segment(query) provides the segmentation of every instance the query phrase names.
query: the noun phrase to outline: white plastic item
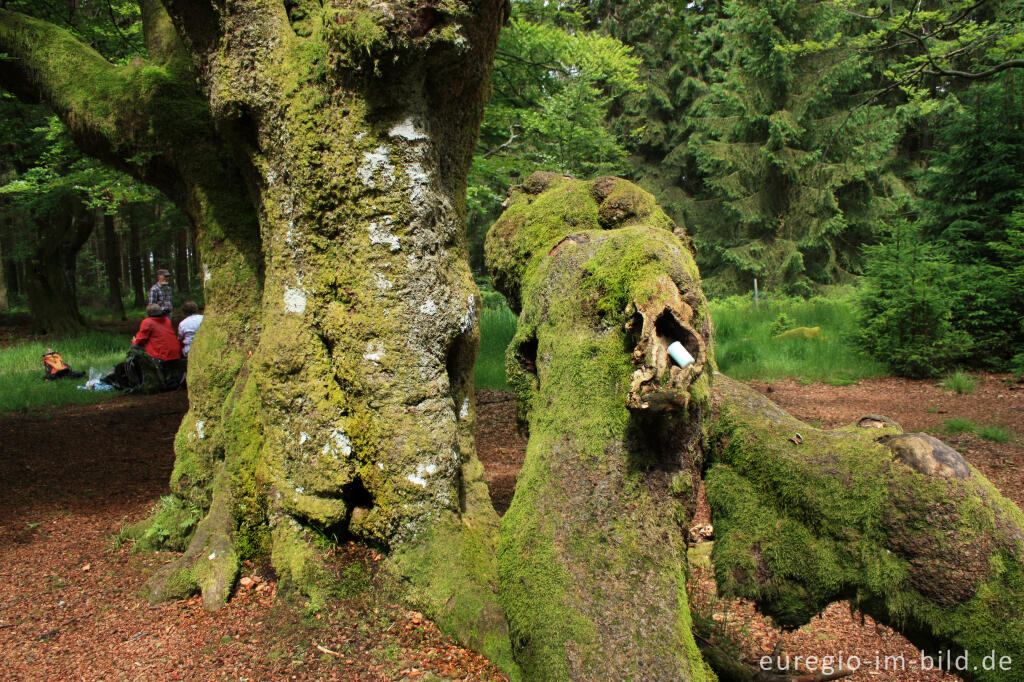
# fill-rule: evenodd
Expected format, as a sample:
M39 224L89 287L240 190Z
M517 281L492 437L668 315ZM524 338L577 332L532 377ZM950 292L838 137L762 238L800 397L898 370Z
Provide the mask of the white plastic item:
M680 367L684 368L696 361L692 356L680 342L676 341L669 345L667 351L670 356Z

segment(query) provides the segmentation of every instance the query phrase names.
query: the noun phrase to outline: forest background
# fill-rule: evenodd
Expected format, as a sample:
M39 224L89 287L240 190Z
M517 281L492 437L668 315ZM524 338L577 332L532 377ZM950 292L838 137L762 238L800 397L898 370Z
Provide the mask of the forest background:
M483 263L483 237L500 212L508 189L539 168L587 178L609 174L633 179L651 192L694 241L706 291L718 305L719 361L739 368L750 348L728 352L730 312L747 305L756 280L768 317L785 310L814 311L835 323L826 330L897 375L930 377L957 367L1024 373L1024 96L1024 9L1018 0L926 3L659 0L642 2L516 0L499 44L488 106L469 180L467 216L471 262L490 314L482 319L484 342L503 348L503 332L488 331L487 324L514 329L514 319L491 288ZM80 333L96 317L138 315L158 267L172 271L177 305L190 298L202 303L203 265L188 221L158 192L79 153L55 114L0 89L0 314L24 317L36 330L56 334ZM3 0L0 5L63 25L115 64L129 63L145 52L138 6L130 0ZM773 335L805 322L781 312L773 320Z

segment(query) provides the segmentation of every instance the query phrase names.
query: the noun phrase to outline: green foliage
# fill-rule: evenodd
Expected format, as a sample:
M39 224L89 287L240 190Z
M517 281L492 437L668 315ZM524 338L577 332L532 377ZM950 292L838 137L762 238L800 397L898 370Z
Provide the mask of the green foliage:
M715 332L715 355L720 371L734 378L768 380L788 377L797 377L829 382L851 383L857 380L884 374L884 367L861 352L855 343L849 342L857 330L856 311L853 294L845 292L829 298L816 297L808 300L782 297L763 297L756 308L749 297L736 296L723 299L713 299L710 303ZM776 339L776 324L781 317L788 328L795 326L822 327L822 339L784 338Z
M936 376L967 357L971 347L971 338L954 324L954 308L950 304L950 294L955 288L956 273L947 255L937 246L923 240L915 227L901 220L882 244L867 248L868 264L864 282L858 297L860 327L859 340L865 349L899 375L915 377Z
M128 339L125 335L106 332L92 331L72 337L32 340L0 348L0 414L70 404L87 404L101 401L119 395L117 391L102 392L77 390L78 385L84 383L85 379L64 379L47 382L43 380L44 372L41 358L47 347L53 347L74 370L88 372L91 366L101 371L108 371L118 362L123 360L128 347Z
M135 540L136 551L149 552L163 550L182 551L186 548L195 526L202 517L202 511L198 506L184 503L176 496L168 495L161 498L147 519L132 525L121 531L118 537L122 539L129 538Z
M620 173L625 169L627 154L621 140L611 130L606 118L617 96L641 90L637 69L639 62L619 40L583 29L583 17L566 8L535 0L513 3L513 18L501 34L492 80L492 96L486 110L474 162L470 170L467 203L472 265L476 271L482 271L482 242L487 229L498 216L508 188L539 169L586 177Z
M784 312L780 312L777 318L774 320L769 328L769 334L773 336L773 337L779 335L788 330L792 329L795 325L792 319Z
M940 385L946 390L960 394L972 394L980 380L972 376L961 370L957 370L943 379Z
M993 82L981 84L949 99L941 115L935 121L936 148L929 154L930 166L921 174L920 199L907 202L908 218L894 223L882 244L867 249L869 261L862 305L865 344L897 373L912 376L935 376L959 364L1003 371L1012 365L1015 351L1024 345L1024 299L1019 295L1024 282L1024 175L1019 159L1024 152L1024 79L1008 74Z
M494 292L501 300L497 306L488 306L486 301L480 316L480 346L474 372L475 385L477 389L509 390L505 372L505 356L506 350L516 331L517 319L498 293Z
M890 171L890 155L902 128L893 110L880 105L855 107L858 98L872 86L872 67L860 54L837 46L812 53L796 48L804 41L832 44L834 36L861 31L861 21L827 3L759 2L739 0L727 4L715 27L725 35L717 57L726 68L723 79L709 83L690 111L696 129L687 142L705 184L687 208L687 223L693 226L709 293L745 291L756 276L766 288L799 295L811 294L811 283L834 283L861 269L859 244L871 240L877 223L894 209L890 198L897 184Z

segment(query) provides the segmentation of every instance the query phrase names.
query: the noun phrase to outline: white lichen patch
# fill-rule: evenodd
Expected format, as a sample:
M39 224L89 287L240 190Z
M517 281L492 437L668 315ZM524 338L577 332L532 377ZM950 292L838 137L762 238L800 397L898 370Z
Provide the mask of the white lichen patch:
M200 420L197 420L195 425L197 436L198 434L199 439L204 439L205 437L204 427L205 425L204 421Z
M391 226L392 222L390 217L386 217L379 222L371 222L368 227L370 240L371 244L379 244L388 245L392 252L399 251L401 247L398 237L391 232Z
M303 431L304 432L300 432L300 435L299 444L302 445L309 440L309 434Z
M382 273L375 273L375 284L379 291L385 291L390 290L393 286L392 282L385 277Z
M410 198L415 206L424 203L428 195L430 177L424 169L422 165L418 163L411 163L406 166L405 171L408 182Z
M426 132L416 127L415 123L411 117L410 117L399 123L394 124L389 130L390 137L397 137L412 141L422 140L427 138Z
M436 314L438 310L437 306L433 299L429 299L419 307L419 312L425 315L432 316Z
M342 428L338 427L331 431L320 453L325 456L332 455L337 459L339 455L347 457L351 454L352 449L350 440Z
M460 322L460 332L464 333L471 330L476 321L476 299L474 295L470 294L468 297L467 310Z
M417 465L415 473L407 475L405 479L421 487L427 487L427 478L437 473L439 469L437 465L433 463L421 464Z
M283 299L286 312L291 313L301 314L305 312L307 300L307 296L302 290L294 288L286 288Z
M385 354L385 350L383 344L379 342L371 342L373 341L367 343L366 351L362 357L366 360L376 363L379 363Z
M204 285L211 277L211 273L209 268L207 264L203 263L202 265L203 273L203 279Z
M380 145L372 151L363 153L363 163L357 170L357 175L364 185L374 186L375 177L379 176L385 186L393 184L394 180L395 169L390 159L390 149L385 145Z
M467 396L463 401L459 414L459 418L463 419L467 418L469 414L469 410L470 402Z

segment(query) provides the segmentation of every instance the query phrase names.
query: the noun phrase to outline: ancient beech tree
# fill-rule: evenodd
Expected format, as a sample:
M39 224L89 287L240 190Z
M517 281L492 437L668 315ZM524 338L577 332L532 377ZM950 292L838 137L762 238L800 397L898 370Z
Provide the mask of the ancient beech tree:
M964 674L990 680L1024 679L1024 669L985 671L979 658L993 651L1016 660L1024 654L1024 515L952 449L926 434L904 434L893 421L871 415L844 429L820 430L798 421L752 390L714 372L711 320L686 237L643 190L621 179L601 178L589 183L549 173L536 173L511 193L506 212L487 235L487 257L495 283L521 315L506 365L531 436L513 502L502 522L498 569L503 600L518 661L528 677L551 679L708 679L699 647L723 678L750 680L755 674L694 640L685 586L685 537L702 477L713 514L716 541L712 556L720 592L750 598L784 627L800 626L832 602L848 598L925 649L967 650L980 666ZM669 358L668 346L678 340L694 360L682 367Z
M151 599L171 598L200 589L209 608L224 603L244 555L268 550L279 573L318 600L330 589L330 579L308 539L308 528L339 532L388 549L389 566L408 586L411 599L464 641L507 663L508 647L494 580L497 522L473 447L472 369L477 341L478 294L467 264L463 225L465 181L481 117L497 34L508 11L505 0L435 2L142 0L149 59L118 68L54 25L0 9L0 83L26 97L44 99L58 112L81 147L166 192L194 223L203 259L207 314L190 359L190 410L178 432L171 488L183 507L199 506L205 514L183 556L153 577L148 586Z
M838 432L812 430L714 372L711 323L687 240L644 191L614 177L583 182L541 173L513 192L509 209L489 236L488 251L496 282L522 315L508 363L531 435L526 464L501 532L474 453L472 367L476 354L478 295L466 263L464 184L481 116L497 33L509 9L503 0L232 0L142 0L149 59L118 68L56 26L0 9L0 82L25 97L44 99L59 113L83 149L164 190L194 223L203 259L207 312L190 357L190 409L175 440L174 503L148 523L167 525L199 508L203 515L179 558L159 571L146 586L153 601L199 592L213 609L227 600L242 558L268 553L282 578L316 601L330 596L334 580L310 533L346 535L384 549L391 574L440 626L510 670L541 679L598 678L707 679L709 674L692 632L685 588L685 529L703 477L716 515L718 582L730 593L750 596L786 625L798 625L831 600L850 597L922 643L1004 653L1024 662L1023 515L951 450L875 419ZM682 343L695 362L676 367L666 352L671 341ZM787 440L799 427L805 443Z

